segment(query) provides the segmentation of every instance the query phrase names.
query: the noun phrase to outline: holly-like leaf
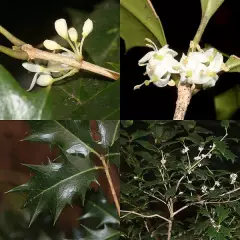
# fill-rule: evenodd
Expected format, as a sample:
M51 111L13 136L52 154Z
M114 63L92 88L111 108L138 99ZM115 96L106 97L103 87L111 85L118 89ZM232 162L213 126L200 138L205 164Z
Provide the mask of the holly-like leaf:
M141 46L145 45L144 38L149 38L154 41L158 40L161 46L166 45L166 40L163 28L159 17L155 11L152 4L149 0L120 0L121 6L120 12L121 16L121 29L120 33L121 37L125 40L126 45L126 49L136 46ZM134 34L132 34L133 28L134 30Z
M59 163L53 163L51 162L47 165L25 165L35 174L28 183L27 183L14 188L7 192L14 192L18 191L27 193L27 199L23 207L29 207L32 211L30 226L41 212L46 209L50 209L54 216L54 224L62 211L62 210L67 204L71 204L73 196L78 195L84 203L86 192L91 182L96 181L96 173L97 169L88 158L81 158L77 156L68 155L61 151L63 162Z
M119 231L112 228L106 225L105 225L103 229L97 230L93 230L88 228L84 226L82 226L88 233L89 234L85 237L80 239L83 240L119 240L120 234L120 232Z
M229 68L229 72L240 72L240 58L234 55L231 55L225 64L227 64L225 65Z
M31 121L32 131L31 135L27 136L25 140L33 141L37 141L58 145L65 151L70 154L81 154L87 157L91 152L98 155L97 151L95 150L97 147L97 143L92 139L89 121L85 120L69 120L63 121Z
M96 193L92 194L87 198L85 205L84 206L84 213L80 218L80 220L84 220L89 219L87 220L96 219L98 220L95 223L97 222L96 228L100 228L108 224L115 224L119 225L120 221L114 204L110 204L106 199L101 192Z

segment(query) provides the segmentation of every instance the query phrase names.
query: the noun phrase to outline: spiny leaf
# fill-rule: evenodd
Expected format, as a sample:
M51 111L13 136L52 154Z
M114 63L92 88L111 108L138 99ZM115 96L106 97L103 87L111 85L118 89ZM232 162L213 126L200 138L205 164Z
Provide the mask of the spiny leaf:
M149 0L120 0L121 6L121 31L120 33L126 42L126 48L128 49L134 46L139 46L144 45L144 38L147 37L153 40L157 39L162 47L163 46L166 45L166 40L163 28L159 17L155 11L152 4ZM132 29L134 29L134 36L132 33ZM154 35L154 39L153 38Z
M97 151L95 149L97 146L91 135L89 121L83 120L68 120L64 121L32 121L30 122L32 126L33 130L32 134L25 138L25 140L34 141L39 141L59 145L69 154L74 154L79 153L85 155L83 156L88 156L90 152L94 153L98 155Z
M110 204L106 199L101 192L96 193L92 194L87 198L84 208L84 210L85 214L80 217L80 220L89 219L91 220L92 218L98 219L96 228L100 228L107 224L120 224L120 221L114 204Z
M10 192L20 191L27 192L28 196L26 201L23 207L28 207L32 210L32 214L30 224L30 226L40 213L47 208L50 209L54 216L54 224L65 206L67 204L71 204L72 199L75 195L79 195L84 203L86 192L89 186L92 181L96 181L96 174L97 168L93 166L92 162L87 158L82 158L75 156L69 155L62 152L61 151L61 155L63 159L63 163L50 163L47 165L25 165L35 174L28 183L17 187L9 191Z
M89 234L85 237L81 239L83 240L119 240L120 234L120 232L119 231L112 228L106 225L105 225L103 229L97 230L93 230L88 228L84 226L82 226L88 233Z

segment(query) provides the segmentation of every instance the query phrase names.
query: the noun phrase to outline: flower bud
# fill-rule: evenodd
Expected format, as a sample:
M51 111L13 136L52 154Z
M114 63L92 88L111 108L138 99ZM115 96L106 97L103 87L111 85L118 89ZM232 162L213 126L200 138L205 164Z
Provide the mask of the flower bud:
M43 67L37 64L35 64L26 62L21 65L27 70L31 72L41 72L45 69Z
M55 21L55 29L60 36L65 39L68 39L68 31L67 24L65 19L57 19L59 20Z
M44 47L48 49L49 50L54 50L61 49L61 46L57 43L55 41L49 40L45 40L43 43Z
M83 37L86 37L92 32L93 28L93 24L92 20L88 19L87 19L84 24L82 34Z
M73 27L69 29L68 32L69 36L71 40L71 41L76 42L78 38L78 34L75 28L73 28Z
M44 87L52 84L53 82L53 77L52 79L51 75L47 74L42 74L42 76L41 74L37 80L37 84L40 86Z

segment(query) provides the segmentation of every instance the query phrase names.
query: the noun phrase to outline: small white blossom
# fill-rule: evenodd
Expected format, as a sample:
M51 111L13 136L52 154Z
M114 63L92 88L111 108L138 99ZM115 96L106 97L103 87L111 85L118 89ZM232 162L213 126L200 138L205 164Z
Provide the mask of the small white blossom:
M49 50L56 50L61 49L61 45L60 45L54 41L50 40L45 40L43 43L44 47L48 49Z
M231 174L230 175L230 180L231 180L230 184L234 184L238 176L239 175L233 173Z
M169 84L174 85L170 78L172 73L179 73L179 69L180 65L178 61L173 58L177 56L177 52L176 52L168 47L168 45L163 46L161 49L158 49L155 43L151 41L152 40L146 38L147 43L148 42L147 46L153 49L153 51L148 52L145 56L141 58L138 62L139 66L146 66L146 72L150 79L141 84L134 87L134 90L139 89L144 83L147 87L150 83L152 83L158 87L164 87Z
M134 176L135 181L137 179L139 178L136 176Z
M219 181L215 181L215 184L218 188L220 186L220 182Z
M152 189L151 187L151 191L154 191L153 187Z
M38 85L43 87L51 85L53 83L53 79L50 74L43 74L39 76L37 80L37 83Z
M209 160L212 156L212 154L210 152L208 155Z
M188 179L188 183L191 184L193 182L189 180Z
M86 37L92 32L93 28L93 24L92 20L88 19L87 19L84 24L83 27L82 32L82 36L85 38Z
M202 193L207 193L207 191L208 187L204 185L201 187Z
M77 42L78 38L78 34L76 29L72 27L72 29L71 27L68 31L69 36L71 40L71 41L76 42Z
M198 167L201 167L203 165L200 163L199 162Z
M60 36L65 39L68 39L68 29L67 25L66 20L62 18L63 19L57 19L59 20L55 21L55 29Z
M215 189L214 185L213 187L210 188L210 191L214 191Z
M203 154L202 153L201 158L204 158L208 155Z
M201 145L198 149L200 152L203 151L204 147L202 146Z
M194 160L196 161L201 160L201 156L198 156L194 157Z
M185 146L182 150L181 152L184 154L188 152L189 150L189 148Z
M179 195L182 195L183 193L184 192L179 192Z
M166 161L167 160L163 158L161 161L161 164L164 165L165 165Z

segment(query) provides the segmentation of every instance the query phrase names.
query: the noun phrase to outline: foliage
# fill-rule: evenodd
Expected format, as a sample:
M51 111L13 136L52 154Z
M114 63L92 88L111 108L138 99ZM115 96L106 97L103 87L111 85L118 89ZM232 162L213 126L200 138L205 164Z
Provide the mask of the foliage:
M97 166L93 159L97 158L104 157L108 164L115 163L109 156L119 154L119 147L111 148L118 145L119 139L119 121L96 121L96 128L94 131L91 121L82 120L70 121L31 121L32 133L24 140L48 143L52 147L57 146L60 148L59 155L53 162L49 161L48 165L26 165L33 174L29 182L16 187L8 191L9 193L14 192L20 192L25 193L27 197L23 206L28 209L31 215L29 225L32 225L42 212L50 211L55 224L64 207L68 204L72 205L74 203L84 207L84 214L80 218L81 223L86 222L79 230L79 239L118 239L119 235L119 221L117 212L115 206L107 201L104 195L100 192L89 191L90 185L95 182L99 185L97 180L99 171L105 170L103 167Z
M239 140L239 125L234 122L230 123L226 121L219 122L213 121L159 121L143 120L141 121L133 121L131 125L122 125L121 132L121 200L122 207L121 226L123 233L123 239L167 239L210 239L214 240L221 239L240 239L239 232L239 206L240 190L238 177L234 178L233 173L238 174L239 165L237 155L237 148ZM209 124L213 127L206 128Z

